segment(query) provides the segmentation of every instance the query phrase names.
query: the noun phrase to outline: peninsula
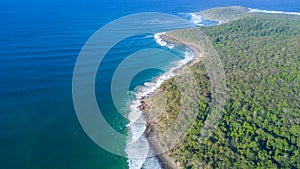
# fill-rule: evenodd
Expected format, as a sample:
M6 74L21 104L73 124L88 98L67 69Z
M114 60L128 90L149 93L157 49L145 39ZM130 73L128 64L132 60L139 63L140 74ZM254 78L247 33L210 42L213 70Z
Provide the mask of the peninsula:
M178 76L185 76L186 69L192 70L198 84L201 97L198 101L199 105L199 111L195 112L197 119L188 133L176 146L170 148L166 153L158 155L165 168L295 168L300 168L300 100L299 96L300 90L300 16L281 14L250 13L248 9L243 7L223 7L208 10L197 13L209 19L224 23L216 26L177 30L166 33L163 37L166 41L186 46L194 51L196 59L182 70ZM199 136L210 111L211 100L210 81L203 59L210 56L198 35L203 33L211 42L221 59L226 75L226 83L228 90L226 104L222 110L222 117L210 137L203 142ZM180 104L181 94L175 80L171 78L163 83L158 89L166 97L167 103L165 107L161 107L161 98L157 96L157 92L144 99L142 108L147 118L156 117L147 124L147 134L153 136L163 132L173 124L180 110ZM161 148L164 144L163 139L159 139L150 141L155 149ZM183 121L188 119L180 119Z

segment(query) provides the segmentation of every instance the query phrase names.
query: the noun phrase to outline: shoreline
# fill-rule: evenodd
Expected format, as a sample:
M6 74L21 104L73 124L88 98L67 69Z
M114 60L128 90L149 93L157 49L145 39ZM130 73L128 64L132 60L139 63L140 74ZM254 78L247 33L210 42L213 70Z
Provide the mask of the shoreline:
M185 58L176 62L176 66L173 66L164 73L162 75L158 76L151 80L150 90L145 91L141 90L136 93L136 99L130 102L133 104L132 109L134 112L139 111L142 113L141 116L145 123L144 127L143 136L147 141L150 148L151 148L152 152L149 152L149 157L154 157L159 163L162 168L173 168L177 169L177 166L169 156L165 153L157 155L154 155L153 152L162 152L162 147L158 139L150 139L147 137L155 131L155 130L149 122L147 115L150 115L151 113L146 111L147 107L147 99L151 97L154 98L162 83L176 76L180 75L184 68L191 65L195 63L199 60L199 53L195 52L195 48L181 42L169 39L165 32L162 33L158 33L153 36L159 45L164 46L171 49L176 45L186 48L184 50ZM131 124L127 126L131 129ZM128 144L127 147L128 149Z
M194 56L191 60L184 64L180 67L176 69L174 69L175 76L182 74L182 72L185 68L194 64L198 62L203 55L200 51L201 50L194 45L175 39L168 35L164 33L159 35L162 40L168 43L179 45L185 47L192 52ZM155 137L157 134L156 127L157 121L153 121L149 122L147 120L145 132L146 138L153 149L156 152L162 152L163 149L161 144L159 140ZM163 168L173 169L177 169L182 167L177 163L165 152L155 156L159 161ZM152 113L148 111L151 106L152 105L147 102L147 98L154 96L154 98L156 93L157 93L158 87L154 92L149 94L148 96L140 98L140 103L139 108L143 113L144 118L147 119L147 115L151 114ZM151 139L149 139L149 136L151 136ZM167 78L165 81L168 80Z
M190 30L181 34L172 34L172 31L165 33L160 33L159 37L164 46L170 47L167 45L169 43L182 46L188 48L194 54L193 58L179 67L175 67L173 70L174 74L172 77L180 75L184 72L185 68L194 64L201 60L200 58L207 55L207 51L205 47L205 42L203 42L203 46L201 41L195 41L195 39L191 38L186 36L187 34L191 34ZM138 108L142 111L146 122L144 134L151 148L156 152L163 152L163 142L157 137L158 133L157 127L158 119L146 120L151 118L156 111L151 111L151 106L156 107L155 104L151 103L151 97L155 98L160 88L161 84L155 90L144 97L139 98L140 104ZM172 153L165 152L155 156L158 160L162 168L182 168L179 162L176 161L176 158L172 158ZM248 13L276 13L272 11L257 10L248 8L248 10L242 18L245 16L252 16ZM280 14L295 14L294 13L280 12ZM231 21L238 19L240 17L233 17ZM162 82L165 82L169 79L166 79Z

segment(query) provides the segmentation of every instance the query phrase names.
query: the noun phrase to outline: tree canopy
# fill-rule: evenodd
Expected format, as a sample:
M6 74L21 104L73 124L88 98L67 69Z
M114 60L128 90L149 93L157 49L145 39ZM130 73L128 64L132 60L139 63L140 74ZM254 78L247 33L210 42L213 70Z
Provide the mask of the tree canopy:
M190 67L196 76L202 97L199 101L199 110L197 114L197 120L188 134L181 142L167 153L183 168L228 168L300 168L300 97L300 20L300 16L284 15L253 14L249 16L226 24L210 27L197 28L192 31L183 29L192 36L194 32L203 31L210 39L220 56L226 73L226 81L228 89L228 99L218 126L211 136L203 144L199 140L199 134L210 110L210 84L204 64L200 61ZM158 120L158 131L162 132L171 125L178 113L179 109L180 92L176 88L176 83L173 78L163 83L161 87L168 99L168 104L163 113Z

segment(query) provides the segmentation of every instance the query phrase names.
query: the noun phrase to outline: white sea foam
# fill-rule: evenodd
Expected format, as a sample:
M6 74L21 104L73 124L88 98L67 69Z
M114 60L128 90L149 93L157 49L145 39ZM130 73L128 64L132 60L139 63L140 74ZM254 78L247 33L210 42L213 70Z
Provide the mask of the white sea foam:
M158 159L154 157L149 157L151 158L146 158L148 159L144 162L143 167L145 169L162 169L162 168Z
M204 26L206 25L202 22L206 19L204 17L196 13L178 13L178 16L192 23L197 26Z
M153 38L153 35L146 35L145 38Z
M218 22L211 20L208 19L201 15L197 13L178 13L178 16L192 23L196 26L210 26L222 24L220 21Z
M130 111L128 117L131 123L127 125L129 132L129 138L127 142L126 150L128 157L128 163L130 169L139 169L142 167L147 169L147 168L151 169L156 168L161 168L161 167L158 161L155 157L147 158L147 155L153 151L149 148L149 144L144 134L146 122L145 122L141 112L138 107L140 104L140 99L143 97L148 95L152 93L166 80L176 75L175 71L183 66L189 62L193 59L195 55L190 49L186 49L185 53L185 58L175 63L175 66L153 80L154 81L144 83L144 85L137 88L134 94L136 98L131 101L130 107L129 105ZM138 154L139 158L135 158Z
M249 12L252 13L263 13L278 14L283 14L296 15L300 15L300 13L296 12L291 12L277 11L273 11L265 10L255 9L249 8Z
M166 33L164 32L160 33L156 33L154 36L154 38L157 44L159 44L161 46L165 46L169 48L170 49L174 48L176 46L174 44L170 43L169 43L165 41L160 37L164 34Z
M147 123L134 123L132 122L129 126L130 133L126 148L126 152L128 156L128 164L130 169L140 169L143 165L147 157L147 156L149 149L149 144L146 138L143 134L145 130L145 124ZM137 159L137 155L139 156Z
M127 141L127 145L125 150L127 154L128 158L128 164L130 169L140 169L143 165L147 157L148 152L149 150L149 146L148 142L146 138L143 134L145 130L146 126L145 128L146 123L143 118L142 113L139 109L138 106L140 105L140 101L137 97L137 95L140 92L136 92L135 95L136 99L132 100L129 106L130 111L128 117L130 121L130 123L126 126L129 130L129 137ZM137 155L139 156L137 159Z
M204 18L204 17L198 14L194 13L189 13L190 17L190 21L196 25L200 26L204 26L203 22Z

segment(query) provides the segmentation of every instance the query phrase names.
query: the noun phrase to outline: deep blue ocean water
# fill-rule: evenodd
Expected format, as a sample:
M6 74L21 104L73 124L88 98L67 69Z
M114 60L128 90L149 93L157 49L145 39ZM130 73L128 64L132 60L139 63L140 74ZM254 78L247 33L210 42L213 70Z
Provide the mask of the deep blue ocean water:
M213 7L238 5L252 8L285 11L300 12L300 2L295 0L268 0L264 1L258 0L216 0L208 1L192 0L188 1L180 0L167 1L151 0L97 0L90 1L72 0L30 0L26 1L8 0L1 0L0 5L0 127L0 168L19 169L56 169L60 168L69 169L80 169L84 168L93 169L112 168L116 169L128 168L127 159L112 154L104 150L91 141L82 129L77 119L72 100L72 75L75 63L82 46L94 32L109 22L126 15L141 12L161 12L173 14L195 12ZM96 95L105 117L116 130L126 134L126 125L128 121L118 114L111 102L109 94L109 83L115 68L126 56L135 51L145 48L161 48L151 36L142 35L120 43L111 50L104 61L105 65L103 70L99 70L99 76L96 81ZM140 85L161 73L156 70L149 70L142 73L133 80L131 88ZM162 65L167 65L171 60L166 59ZM184 56L179 51L173 50L175 54Z

